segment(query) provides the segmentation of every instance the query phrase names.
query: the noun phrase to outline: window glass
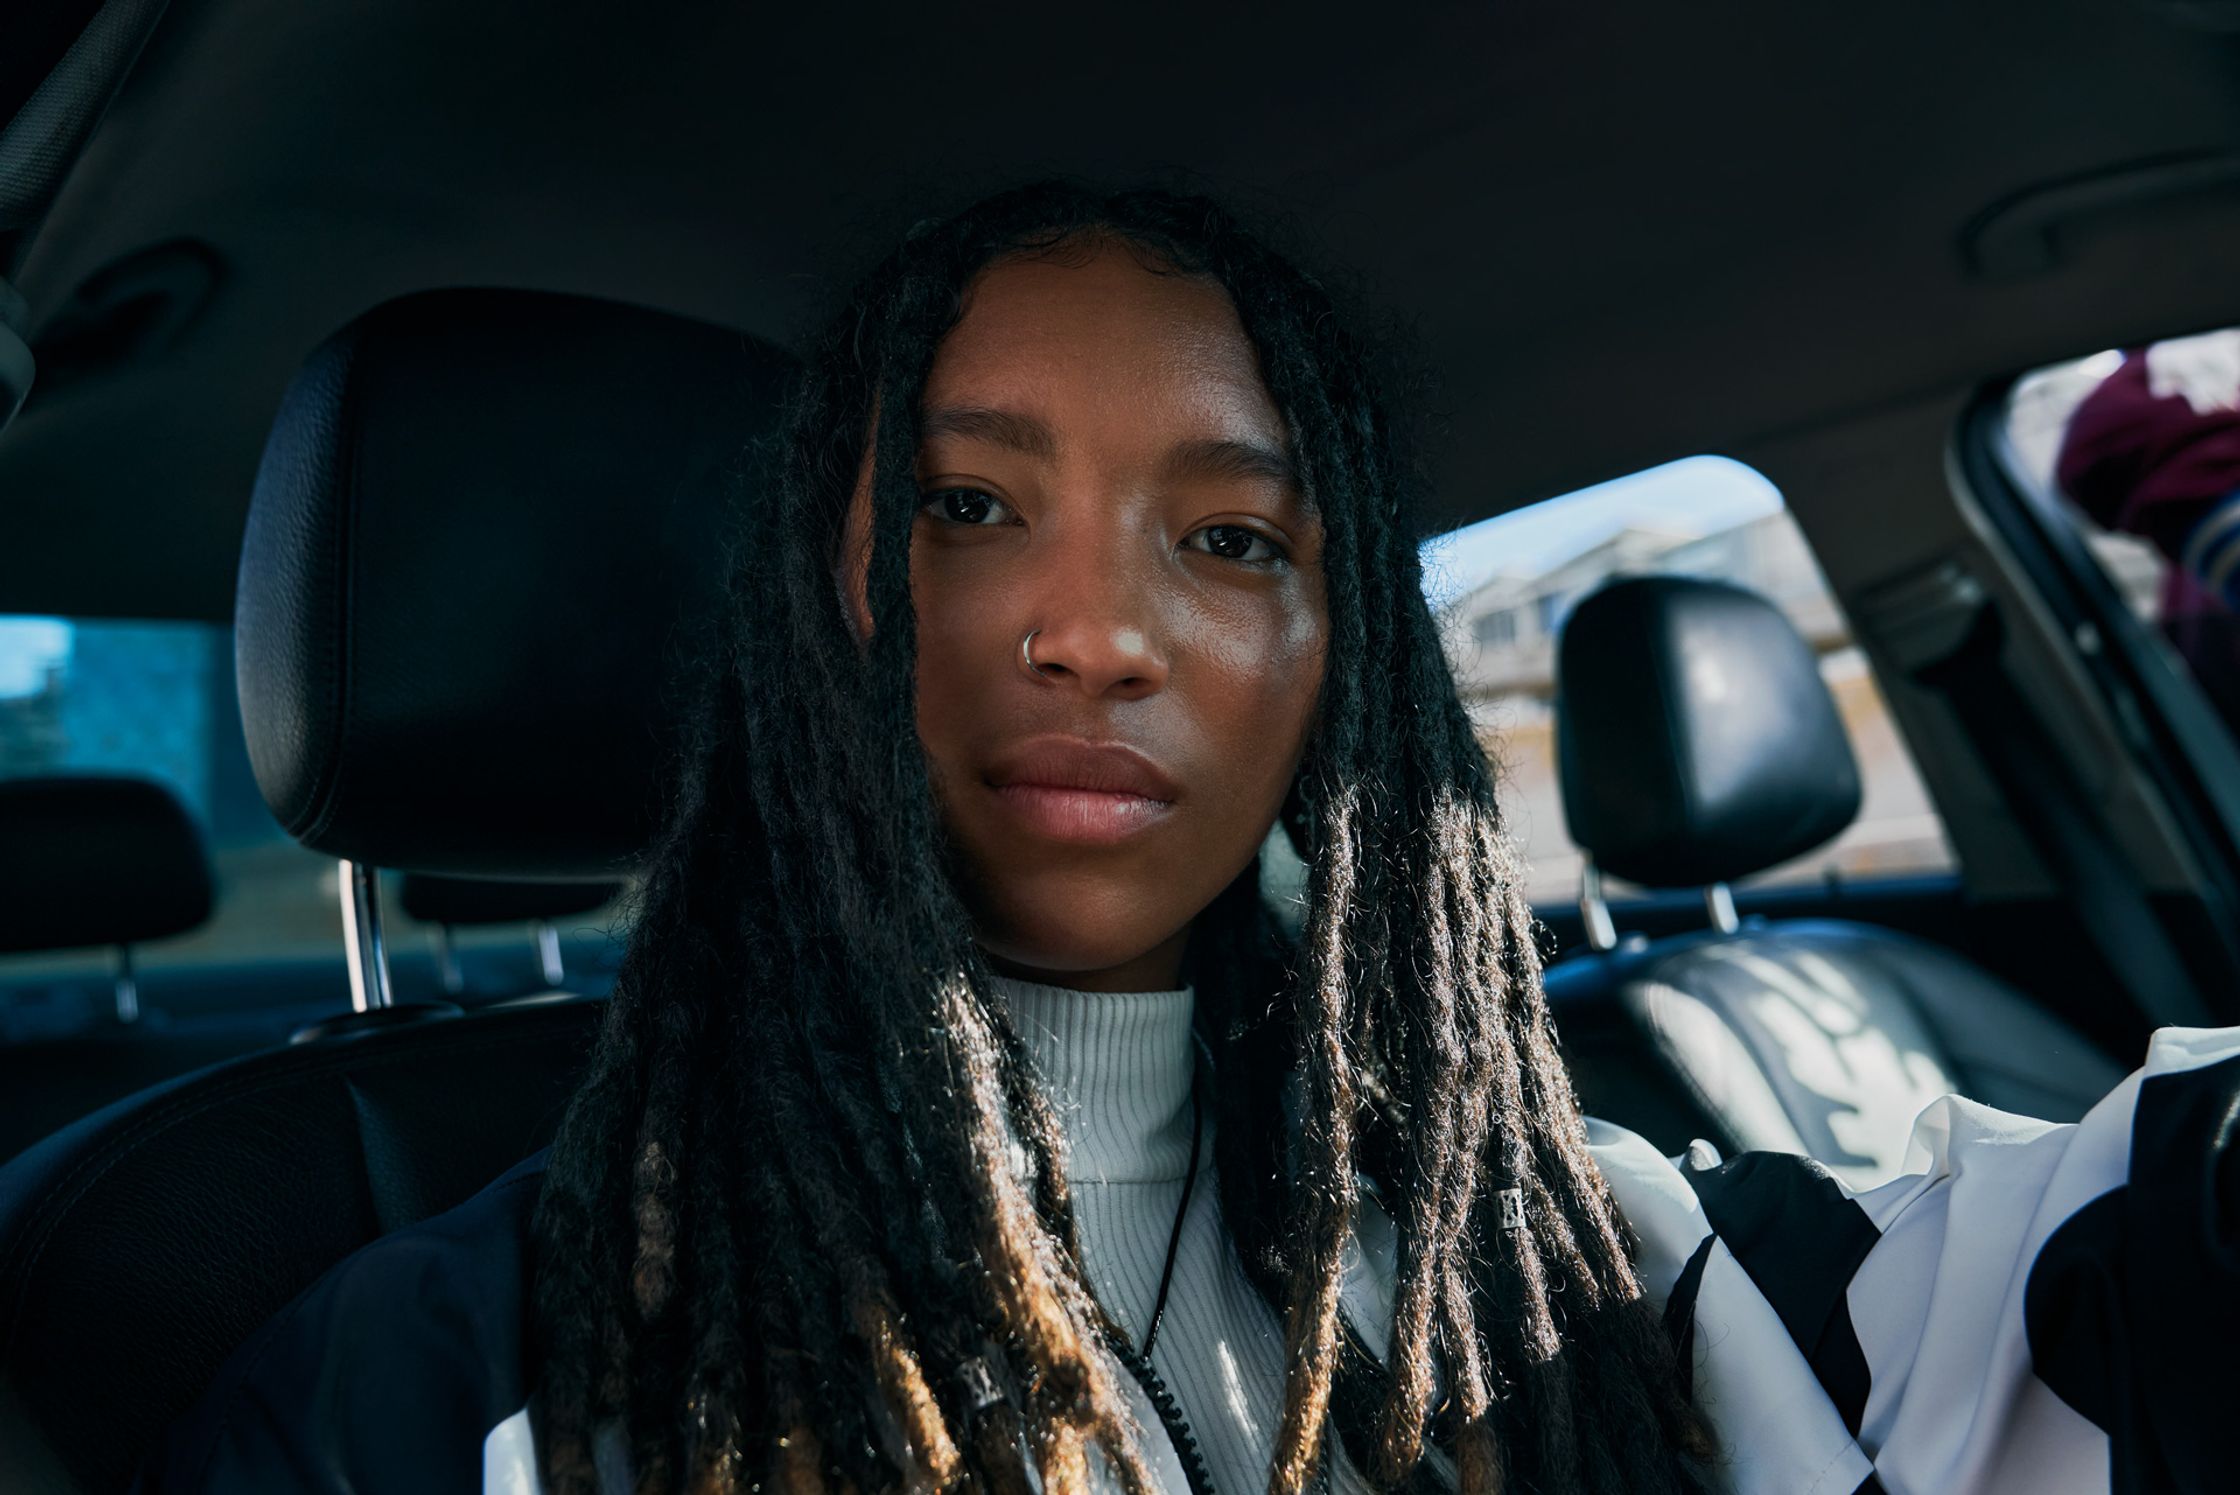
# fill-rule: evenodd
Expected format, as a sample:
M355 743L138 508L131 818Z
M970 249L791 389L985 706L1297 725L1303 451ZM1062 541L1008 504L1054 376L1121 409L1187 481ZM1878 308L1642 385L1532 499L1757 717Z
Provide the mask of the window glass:
M199 930L147 947L143 962L205 960L338 949L341 936L334 862L302 850L283 834L264 806L248 765L234 694L230 629L199 623L90 621L0 617L0 776L12 779L64 772L122 772L158 779L179 796L210 844L218 897L212 919ZM106 951L12 957L0 963L0 972L17 976L42 966L108 960Z
M1933 806L1849 630L1780 494L1760 473L1729 459L1698 456L1517 510L1437 538L1425 550L1427 594L1440 615L1457 681L1503 776L1506 813L1530 863L1528 894L1534 902L1565 901L1576 895L1583 860L1564 823L1556 769L1553 710L1555 641L1569 609L1604 582L1628 574L1681 574L1716 578L1750 588L1778 604L1815 649L1860 761L1864 790L1860 816L1836 841L1753 880L1790 883L1840 876L1876 877L1950 869L1954 862Z
M248 762L235 692L230 628L202 623L83 620L0 616L0 779L80 772L128 773L156 779L174 791L207 837L217 892L212 919L196 931L139 948L135 957L143 970L181 964L310 955L339 958L342 938L337 863L300 847L283 833L264 804ZM114 952L93 950L0 957L0 987L76 970L107 970ZM414 924L390 896L383 919L393 951L435 946L439 932ZM525 925L459 930L459 944L531 948ZM564 935L605 927L603 913L562 921Z
M2001 457L2013 478L2068 516L2135 613L2158 629L2179 668L2195 680L2225 723L2240 731L2240 328L2101 353L2039 369L2018 380L2009 392Z

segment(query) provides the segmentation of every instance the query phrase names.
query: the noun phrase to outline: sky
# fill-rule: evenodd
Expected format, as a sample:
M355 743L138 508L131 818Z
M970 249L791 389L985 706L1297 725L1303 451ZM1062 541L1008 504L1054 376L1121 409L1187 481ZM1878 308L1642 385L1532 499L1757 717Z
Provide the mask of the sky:
M1698 456L1659 466L1539 503L1434 538L1424 544L1425 591L1435 608L1456 600L1499 573L1539 574L1626 528L1636 525L1687 536L1710 534L1782 509L1783 499L1770 482L1752 468L1726 457Z
M41 688L48 665L67 656L70 639L69 625L57 619L27 617L0 617L0 700L35 694Z

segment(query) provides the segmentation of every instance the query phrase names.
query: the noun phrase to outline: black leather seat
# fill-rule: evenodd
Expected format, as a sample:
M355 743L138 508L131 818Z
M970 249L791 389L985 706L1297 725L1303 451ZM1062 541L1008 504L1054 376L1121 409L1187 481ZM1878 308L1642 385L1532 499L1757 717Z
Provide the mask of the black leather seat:
M1861 783L1851 747L1810 648L1772 603L1731 585L1673 576L1618 580L1577 604L1559 642L1557 728L1566 821L1595 869L1650 888L1706 888L1709 929L1656 942L1635 938L1551 968L1548 998L1587 1110L1638 1131L1672 1154L1700 1136L1726 1153L1755 1147L1810 1154L1856 1187L1894 1175L1919 1109L1947 1092L2050 1120L2074 1120L2123 1075L2119 1065L2001 981L1951 952L1879 927L1833 920L1733 921L1725 884L1801 855L1838 835L1858 812Z
M671 679L722 596L733 500L750 443L770 427L787 358L736 333L613 304L524 292L456 291L413 296L370 312L315 353L285 398L259 479L244 549L236 623L241 693L252 763L272 810L303 844L352 861L477 877L605 879L626 871L659 824L680 722ZM233 1345L343 1256L381 1234L457 1203L550 1138L603 1006L566 1002L399 1024L375 1011L344 1018L299 1044L197 1072L84 1119L0 1169L0 1491L108 1491L123 1488L155 1434L194 1401Z
M0 1488L11 1493L121 1490L156 1433L191 1404L234 1347L337 1261L382 1234L452 1206L550 1139L604 1007L587 1001L428 1022L345 1040L269 1049L147 1090L69 1126L0 1171Z
M215 889L202 834L177 796L159 782L134 776L73 774L0 780L0 954L134 944L184 933L202 925L210 917Z
M108 983L74 982L59 988L72 1000L46 1015L46 1031L0 1042L0 1161L66 1123L144 1085L269 1042L269 1035L252 1025L200 1024L185 1028L141 1015L133 946L195 930L209 920L215 893L203 833L173 791L158 782L136 776L72 774L0 781L0 955L113 947L117 966Z

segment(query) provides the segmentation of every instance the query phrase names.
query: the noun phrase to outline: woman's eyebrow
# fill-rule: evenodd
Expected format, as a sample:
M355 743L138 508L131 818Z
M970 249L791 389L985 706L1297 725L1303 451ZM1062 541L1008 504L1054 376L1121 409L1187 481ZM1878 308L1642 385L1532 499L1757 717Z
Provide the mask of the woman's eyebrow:
M1271 482L1296 492L1301 488L1299 473L1292 459L1281 448L1246 439L1210 438L1180 443L1169 450L1164 464L1170 480L1242 480Z
M928 411L921 417L919 434L922 441L951 438L984 440L1025 456L1047 461L1055 459L1057 444L1049 425L1030 415L984 407L948 407Z

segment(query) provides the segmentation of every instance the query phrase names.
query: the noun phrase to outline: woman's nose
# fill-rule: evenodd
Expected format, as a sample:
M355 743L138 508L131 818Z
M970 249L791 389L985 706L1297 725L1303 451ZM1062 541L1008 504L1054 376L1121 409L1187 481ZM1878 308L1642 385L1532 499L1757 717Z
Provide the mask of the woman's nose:
M1061 560L1035 589L1036 602L1026 621L1033 634L1022 649L1022 659L1041 681L1093 697L1112 695L1131 700L1163 689L1170 669L1153 578L1144 574L1146 568L1127 564L1102 546L1099 553Z

